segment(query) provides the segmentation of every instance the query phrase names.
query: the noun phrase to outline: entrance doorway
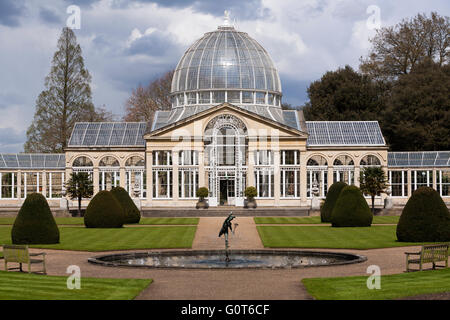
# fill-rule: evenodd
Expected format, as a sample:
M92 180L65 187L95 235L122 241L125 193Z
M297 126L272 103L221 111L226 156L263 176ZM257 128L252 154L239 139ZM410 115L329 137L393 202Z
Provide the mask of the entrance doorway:
M235 205L235 181L233 177L233 179L227 178L223 178L225 179L220 179L220 186L219 184L220 190L220 197L219 202L220 206L231 206Z

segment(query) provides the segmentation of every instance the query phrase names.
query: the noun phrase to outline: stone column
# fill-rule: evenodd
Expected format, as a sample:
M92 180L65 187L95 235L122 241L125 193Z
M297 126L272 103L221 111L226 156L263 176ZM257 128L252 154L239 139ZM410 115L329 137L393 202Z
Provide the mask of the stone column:
M334 177L333 172L334 174L333 166L328 166L328 172L327 185L327 189L329 189L334 182Z
M408 169L407 174L407 178L408 186L407 191L408 189L408 196L409 198L412 194L412 173L411 169Z
M22 196L21 191L21 180L22 174L21 170L18 170L18 172L16 172L17 178L17 193L16 198L20 200Z
M281 180L280 173L281 175L280 168L280 151L278 150L274 150L274 202L275 206L279 206L280 200L281 191L280 188Z
M203 151L199 151L198 156L199 156L198 160L199 168L199 176L198 187L200 188L204 187L208 187L206 183L205 182L205 172L204 155L204 151L202 150Z
M300 191L301 203L306 206L307 198L307 161L306 152L300 152Z
M152 173L153 175L152 168L152 161L153 155L152 151L148 151L146 154L146 177L147 197L147 206L152 206L153 194L153 178Z
M360 171L361 173L360 168L360 166L355 166L354 172L355 178L355 186L359 188L360 186Z
M93 170L93 182L94 196L100 191L99 180L99 169L98 167L94 167Z
M179 182L180 184L179 177L179 173L178 175L179 169L179 151L174 151L172 152L173 158L173 178L172 193L173 197L172 197L174 201L178 201L179 197L178 191L179 187Z
M433 174L432 181L432 185L434 190L437 190L437 177L438 171L435 169L433 169L432 174Z
M50 188L46 186L51 182L49 181L47 181L47 173L44 169L44 171L40 172L40 183L42 186L42 193L46 198L47 196L47 187L50 191Z
M126 189L126 171L124 167L120 167L119 171L120 177L120 184L119 184L122 188Z
M248 154L248 158L247 175L247 185L250 186L257 187L256 184L254 173L254 169L255 161L254 159L255 155L255 151L253 150L249 150Z

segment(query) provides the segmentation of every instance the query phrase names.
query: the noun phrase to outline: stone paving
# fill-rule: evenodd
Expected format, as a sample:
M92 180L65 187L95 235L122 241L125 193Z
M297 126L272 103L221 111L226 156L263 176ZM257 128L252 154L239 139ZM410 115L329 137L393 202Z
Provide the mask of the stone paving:
M105 267L88 263L87 258L97 255L107 254L109 252L97 253L33 249L34 252L47 252L47 270L50 275L66 275L66 268L71 265L79 265L82 277L127 278L150 278L155 281L137 297L137 299L156 300L195 300L199 299L208 300L291 300L311 299L301 283L302 278L321 277L331 277L359 275L367 275L366 270L369 265L377 265L381 267L382 274L390 274L401 273L405 271L404 251L418 251L421 247L409 247L407 248L395 248L364 250L313 249L304 251L328 251L352 253L366 256L368 260L364 263L341 266L333 266L298 269L252 270L185 270L126 268L119 268ZM224 248L224 239L217 236L225 218L205 218L200 219L193 245L193 250L220 249ZM232 221L239 224L234 235L230 234L230 244L232 249L262 249L263 247L252 218L241 217ZM148 252L152 250L132 250Z

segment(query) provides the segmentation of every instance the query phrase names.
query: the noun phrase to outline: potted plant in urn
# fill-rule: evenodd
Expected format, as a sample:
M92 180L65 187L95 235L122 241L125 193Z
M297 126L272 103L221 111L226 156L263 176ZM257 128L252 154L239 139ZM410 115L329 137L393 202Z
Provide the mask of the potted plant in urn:
M197 210L198 209L202 208L203 209L208 209L209 207L209 205L206 199L209 195L209 190L205 187L203 187L198 189L196 194L199 199L199 200L196 205Z
M257 191L255 187L247 187L245 190L244 195L248 198L244 200L244 208L251 208L256 209L257 206L255 198L257 195Z

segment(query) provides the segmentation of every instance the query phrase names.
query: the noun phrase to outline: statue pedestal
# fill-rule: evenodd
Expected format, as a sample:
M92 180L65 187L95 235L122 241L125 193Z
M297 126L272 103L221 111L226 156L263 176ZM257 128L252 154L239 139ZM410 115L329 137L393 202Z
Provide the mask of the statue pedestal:
M393 203L392 198L388 197L384 200L384 209L392 209L393 207Z
M314 197L313 196L311 203L311 210L320 210L320 202L321 202L320 198Z
M141 204L141 199L137 198L133 198L133 201L139 210L141 210L142 205Z

